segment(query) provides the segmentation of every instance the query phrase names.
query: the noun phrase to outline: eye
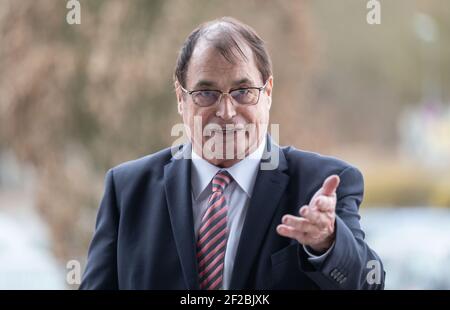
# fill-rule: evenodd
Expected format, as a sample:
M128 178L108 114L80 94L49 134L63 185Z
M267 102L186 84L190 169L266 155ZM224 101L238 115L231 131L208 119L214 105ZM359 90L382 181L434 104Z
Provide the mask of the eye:
M193 98L195 103L200 106L209 106L215 103L218 99L220 95L220 92L212 90L200 90L192 93Z
M201 91L197 92L197 95L200 97L208 99L213 98L217 98L217 93L216 91L212 91L204 90L206 91Z
M249 95L249 89L245 88L241 88L243 89L238 89L233 91L232 94L233 98L241 98Z

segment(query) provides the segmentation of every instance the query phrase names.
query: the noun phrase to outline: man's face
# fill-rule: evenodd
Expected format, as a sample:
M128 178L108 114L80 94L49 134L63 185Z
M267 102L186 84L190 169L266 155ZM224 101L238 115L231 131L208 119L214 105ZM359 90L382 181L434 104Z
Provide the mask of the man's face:
M238 105L230 96L224 95L218 103L208 107L202 107L195 104L191 96L183 92L177 83L175 84L178 103L178 111L182 115L184 124L187 128L187 133L196 153L215 165L223 167L231 166L255 150L260 143L264 141L268 123L273 81L271 76L265 89L261 91L258 103L254 105ZM262 87L265 82L256 66L251 49L246 45L240 46L248 59L238 58L232 63L226 60L216 48L209 46L207 41L199 40L189 62L185 86L187 90L219 90L223 92L246 87ZM211 149L215 155L208 155L204 153ZM217 130L219 126L224 129L234 128L236 130ZM195 129L194 118L200 126ZM210 132L208 128L214 128Z

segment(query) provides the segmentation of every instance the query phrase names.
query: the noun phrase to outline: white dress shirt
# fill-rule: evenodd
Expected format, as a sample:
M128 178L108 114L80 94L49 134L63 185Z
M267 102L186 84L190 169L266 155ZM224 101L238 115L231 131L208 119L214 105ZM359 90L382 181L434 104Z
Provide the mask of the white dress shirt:
M223 275L223 285L224 289L229 289L234 262L246 214L252 194L259 168L260 161L264 152L265 142L262 142L254 152L229 168L221 168L211 164L199 156L192 149L191 189L195 235L197 239L202 217L208 206L208 198L212 194L211 183L213 178L219 170L225 170L232 176L233 180L226 188L224 193L228 206L228 218L227 225L229 233L225 255ZM310 256L309 260L312 262L320 263L331 250L333 245L326 253L320 256L316 256L304 249Z

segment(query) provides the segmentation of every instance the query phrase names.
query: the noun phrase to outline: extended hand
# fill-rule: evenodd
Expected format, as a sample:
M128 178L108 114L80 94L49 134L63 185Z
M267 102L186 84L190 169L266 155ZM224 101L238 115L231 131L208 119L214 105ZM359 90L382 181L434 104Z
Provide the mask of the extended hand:
M326 251L332 244L335 238L335 218L336 196L336 190L340 181L339 176L335 175L330 175L324 182L321 188L314 195L309 204L300 208L299 213L302 217L287 214L282 217L282 224L277 226L277 231L280 235L294 239L304 245L311 247L314 251L322 253Z

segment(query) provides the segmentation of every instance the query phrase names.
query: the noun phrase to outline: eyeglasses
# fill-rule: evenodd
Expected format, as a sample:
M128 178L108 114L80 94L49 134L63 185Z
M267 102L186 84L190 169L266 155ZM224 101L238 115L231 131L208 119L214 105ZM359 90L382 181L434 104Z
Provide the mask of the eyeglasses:
M195 90L189 91L184 88L180 85L181 90L188 94L192 97L194 103L201 107L208 107L213 105L221 101L223 95L229 95L233 100L231 101L243 106L254 105L258 103L261 91L265 89L269 80L269 78L262 87L247 87L243 88L233 89L228 92L223 92L219 90Z

